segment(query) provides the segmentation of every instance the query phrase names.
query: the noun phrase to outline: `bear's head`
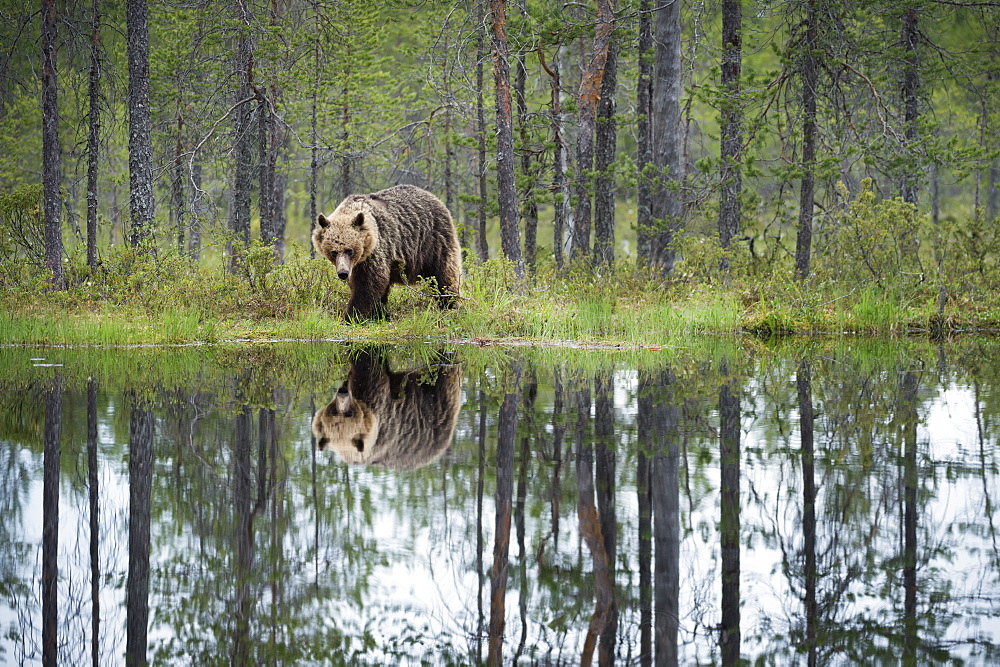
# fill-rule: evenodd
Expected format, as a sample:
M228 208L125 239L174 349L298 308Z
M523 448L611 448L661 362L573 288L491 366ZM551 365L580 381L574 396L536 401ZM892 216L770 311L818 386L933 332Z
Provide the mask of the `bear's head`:
M347 199L328 217L319 213L317 220L317 225L313 233L312 242L317 252L331 261L336 268L338 276L341 280L349 280L355 266L369 257L378 242L378 230L372 212L363 202Z
M316 414L313 421L313 432L317 439L317 445L320 450L332 449L348 464L367 464L378 438L380 429L380 420L371 408L363 402L353 398L345 383L330 403Z

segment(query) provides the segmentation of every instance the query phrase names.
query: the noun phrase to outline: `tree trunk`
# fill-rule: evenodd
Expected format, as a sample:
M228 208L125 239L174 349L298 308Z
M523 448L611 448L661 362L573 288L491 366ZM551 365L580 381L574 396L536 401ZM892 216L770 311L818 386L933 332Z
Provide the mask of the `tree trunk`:
M444 69L444 94L447 102L444 109L445 147L444 177L445 205L453 215L457 223L459 217L459 211L455 206L454 195L453 168L454 152L451 135L452 131L451 106L451 91L448 76L449 72L447 66ZM467 227L463 224L461 242L463 258L467 244Z
M61 225L61 165L58 132L57 77L57 20L55 0L42 0L42 116L43 164L43 201L45 260L55 286L61 290L63 283L63 269L62 265L63 243Z
M593 260L596 267L612 265L614 258L615 201L614 164L617 146L616 137L616 94L618 45L613 40L609 45L606 65L597 112L595 165L594 234Z
M651 104L652 159L656 179L651 189L651 202L650 264L664 276L672 273L675 259L674 236L679 227L682 210L680 185L683 180L681 111L680 104L682 85L680 2L670 2L658 9L656 15L656 41Z
M184 254L185 246L185 221L186 205L184 201L183 152L183 131L182 100L179 83L178 81L178 94L176 112L176 135L173 170L172 189L171 193L172 207L175 213L175 219L177 235L177 246L178 254Z
M350 137L351 110L348 102L350 98L349 82L352 75L351 66L351 45L349 41L345 45L346 52L344 60L345 64L344 77L344 86L341 92L344 103L341 113L341 149L343 153L341 160L340 189L341 198L345 198L352 194L352 162L348 144Z
M285 173L276 170L274 177L274 198L273 202L274 210L274 239L275 255L278 262L283 261L287 226L286 203L286 197L287 177Z
M486 135L484 101L484 68L483 61L485 57L484 15L483 4L486 0L477 0L478 17L477 40L477 54L476 77L477 99L476 105L478 146L478 189L479 199L477 233L477 253L481 262L486 262L489 257L489 252L486 234L486 213L487 191L486 160Z
M607 64L611 39L614 29L614 0L596 0L597 12L592 55L583 72L578 97L577 185L578 198L570 260L583 256L590 251L591 199L589 184L590 173L593 169L595 124L597 108Z
M996 220L1000 211L1000 161L994 159L990 165L989 174L989 187L986 206L987 218L991 222Z
M525 239L524 252L528 273L534 275L536 263L537 241L538 210L535 198L535 180L531 174L531 158L528 143L527 107L525 93L526 80L525 55L522 51L516 58L515 94L518 118L519 136L522 154L520 161L521 174L527 184L523 199L524 203L523 210ZM526 21L527 15L525 0L518 0L518 6L522 19Z
M191 177L194 190L191 201L191 210L188 245L188 254L192 263L197 264L200 258L201 238L201 226L202 218L201 209L202 187L201 165L196 161L192 167L192 172Z
M130 212L131 227L129 239L132 246L140 246L148 239L152 232L154 209L151 138L151 116L149 86L149 63L148 8L146 0L126 0L127 38L127 48L129 73L128 90L129 132Z
M93 0L91 14L91 62L88 85L89 117L87 179L87 265L92 269L97 268L97 213L98 201L97 186L100 120L99 99L100 67L100 23L99 0Z
M516 278L521 282L524 277L524 267L519 237L512 126L512 98L510 84L510 71L506 29L505 0L490 0L491 16L491 36L495 86L497 141L497 179L501 244L504 256L514 264Z
M917 49L919 38L918 11L917 7L909 7L904 12L902 24L902 39L905 51L902 92L904 108L905 138L906 145L905 150L913 151L917 140L917 135L919 79L918 75L919 61ZM904 201L913 205L917 205L918 180L917 170L913 165L915 157L912 153L907 156L902 179L901 195Z
M309 200L310 238L315 230L318 216L317 199L318 165L318 140L317 117L318 99L320 80L320 42L321 28L320 13L318 8L315 13L314 64L315 69L311 97L310 136L310 165ZM310 258L315 258L316 254L315 248L310 242Z
M262 99L259 103L259 124L258 131L259 153L259 192L260 240L263 245L273 245L275 240L274 221L275 209L274 205L275 187L274 177L276 149L273 143L276 138L275 133L275 123L269 107L268 100Z
M251 115L248 99L252 96L252 79L253 57L250 37L244 33L237 38L235 67L238 81L238 100L239 106L234 115L234 167L231 175L230 234L228 249L230 260L229 271L234 272L250 243L251 157L250 135Z
M803 51L801 76L803 115L803 136L802 159L803 175L800 188L800 205L795 257L796 277L801 280L809 275L811 252L812 228L814 207L815 152L816 118L816 98L817 72L814 52L817 40L816 9L816 0L807 0L806 35Z
M730 248L732 240L740 231L740 212L742 141L742 111L740 99L742 3L738 0L722 0L722 37L723 49L721 79L722 93L721 163L720 173L721 189L718 227L720 245L725 251ZM728 257L723 257L719 267L727 271L729 264Z
M651 105L654 46L650 16L651 10L651 0L641 0L639 10L637 105L637 163L638 170L637 193L637 260L640 265L649 264L651 260L652 237L651 184L647 171L653 161L651 122L653 109Z
M564 250L569 202L569 187L565 177L567 166L567 148L563 133L563 122L561 100L562 93L560 69L561 47L557 45L556 58L551 69L545 61L544 49L539 48L538 53L542 66L551 78L551 101L552 105L551 122L554 148L552 189L553 193L554 224L553 235L553 248L556 267L561 270L564 265Z

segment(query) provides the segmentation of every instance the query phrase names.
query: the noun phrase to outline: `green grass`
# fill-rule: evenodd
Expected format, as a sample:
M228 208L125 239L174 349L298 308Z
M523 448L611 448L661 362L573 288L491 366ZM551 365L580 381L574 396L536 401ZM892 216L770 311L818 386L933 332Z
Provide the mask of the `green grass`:
M728 277L706 269L718 261L688 252L688 266L701 262L696 272L679 265L676 276L668 280L638 272L633 264L622 262L597 274L583 266L560 272L544 263L527 283L519 287L510 266L500 260L467 265L460 306L456 310L440 311L425 284L393 288L390 299L391 320L347 325L340 316L349 295L347 287L333 275L329 263L293 251L282 266L271 266L267 250L254 246L241 269L232 275L218 268L191 267L184 258L162 253L154 259L123 250L94 274L79 268L69 275L70 288L61 292L48 288L40 276L24 284L6 285L0 298L0 344L119 345L216 343L233 340L368 340L385 341L467 339L490 342L505 340L652 347L693 335L750 333L759 336L823 333L877 335L964 330L995 330L1000 322L1000 300L951 298L940 316L934 287L880 289L873 285L843 285L821 275L802 284L777 270L764 274L736 263Z

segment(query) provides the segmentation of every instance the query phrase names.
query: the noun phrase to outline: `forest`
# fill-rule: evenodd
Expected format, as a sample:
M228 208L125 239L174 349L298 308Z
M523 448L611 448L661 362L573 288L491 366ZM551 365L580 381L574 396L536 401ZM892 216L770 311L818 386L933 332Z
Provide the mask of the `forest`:
M0 81L0 280L5 288L2 338L36 343L71 337L115 339L125 312L135 330L123 339L184 340L242 333L305 333L336 328L346 293L326 264L310 256L309 234L318 212L331 211L343 197L407 182L431 190L444 201L458 225L467 271L459 313L435 313L421 285L393 290L402 330L443 329L461 336L509 336L638 340L651 330L861 331L989 329L1000 323L999 136L1000 3L935 0L736 2L597 0L593 5L539 0L458 2L279 0L260 2L44 2L38 7L2 1ZM52 313L76 316L85 333L51 330Z

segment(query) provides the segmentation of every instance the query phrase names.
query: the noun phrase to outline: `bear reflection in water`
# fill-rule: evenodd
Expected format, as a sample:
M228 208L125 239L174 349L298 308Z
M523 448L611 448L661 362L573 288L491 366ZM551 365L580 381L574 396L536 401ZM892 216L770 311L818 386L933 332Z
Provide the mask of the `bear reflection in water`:
M353 355L349 376L332 401L315 415L312 426L319 450L332 449L348 464L378 465L397 470L414 470L433 462L449 448L454 433L461 402L461 368L454 363L440 364L404 372L392 372L384 355L378 350L366 349Z

